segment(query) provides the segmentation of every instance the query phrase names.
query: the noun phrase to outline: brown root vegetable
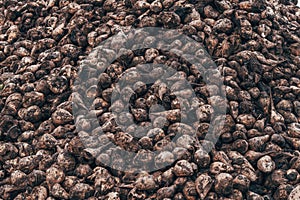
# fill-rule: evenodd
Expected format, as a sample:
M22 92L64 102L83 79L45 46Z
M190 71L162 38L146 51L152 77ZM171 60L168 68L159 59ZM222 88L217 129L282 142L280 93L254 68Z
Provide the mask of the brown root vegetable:
M249 148L255 151L261 151L263 149L263 145L268 141L270 137L269 135L264 135L266 136L261 136L252 138L248 140Z
M62 76L58 77L53 77L48 80L49 90L50 88L51 92L55 93L56 94L60 94L62 93L67 89L68 85L68 80L65 76Z
M183 177L186 176L191 176L194 172L194 170L192 166L188 161L184 160L180 160L175 164L174 169L173 171L175 175L180 177L183 176Z
M299 186L297 186L290 192L289 197L289 199L293 200L299 198L300 197L299 192L299 188L300 190Z
M94 189L90 186L87 184L82 183L78 183L73 187L72 187L69 193L70 197L70 198L75 199L84 199L88 198L92 196L94 192Z
M32 198L41 199L46 199L48 196L48 192L46 187L42 186L38 186L34 187L31 193Z
M130 191L127 196L127 199L131 200L138 199L145 199L147 197L146 193L142 191L138 191L134 188L131 190Z
M79 181L79 179L75 176L66 176L65 179L62 184L63 188L64 188L68 191L70 191L70 189L76 185Z
M274 170L271 175L272 184L275 186L280 186L278 185L283 184L287 183L288 180L286 178L286 171L284 170L280 170L281 169L277 170Z
M233 145L232 143L233 147L233 150L235 150L243 154L247 152L248 150L248 142L245 140L237 139L239 140L234 141Z
M136 188L139 190L152 190L156 188L157 186L154 180L152 175L150 175L144 174L146 175L142 175L136 180L135 184L134 182Z
M92 172L92 171L91 167L87 164L83 165L81 164L74 170L76 171L74 171L77 177L82 178L89 176Z
M247 199L254 200L263 200L264 198L260 195L251 191L250 190L247 194Z
M27 121L31 122L35 122L39 121L42 117L42 112L40 108L38 106L34 105L35 106L31 106L25 109L24 107L24 109L20 109L18 113L19 117Z
M30 185L34 185L34 186L38 185L42 183L46 180L46 173L44 171L38 170L33 170L28 176L28 182Z
M247 151L245 154L245 158L252 164L256 163L258 159L264 156L269 154L268 152L264 153L258 152L251 150Z
M65 178L65 174L62 169L56 166L53 166L48 169L47 168L46 175L46 181L49 187L53 186L55 183L59 183L63 182L64 178Z
M298 171L294 169L289 169L288 171L287 169L286 176L287 178L292 181L297 180L299 175Z
M120 196L118 192L111 192L107 194L106 198L109 200L120 200Z
M285 185L283 184L279 186L275 192L273 196L274 196L274 199L288 199L289 197L289 195L293 188L291 185L287 184Z
M288 126L288 130L287 132L288 136L296 138L300 137L300 127L299 123L293 123Z
M200 197L200 199L205 199L205 198L212 187L213 185L213 180L210 176L206 174L201 174L203 175L198 176L195 182L196 192L197 190L197 192Z
M105 168L100 167L96 167L93 171L92 175L89 176L88 179L94 181L94 186L96 187L96 191L102 194L106 193L112 189L115 185L116 183L116 179L112 176L111 175Z
M230 198L238 200L242 200L243 198L243 193L240 191L236 189L233 189L233 191L231 195L228 197Z
M153 1L150 5L150 10L156 13L160 12L163 8L162 3L161 2L156 0L157 1Z
M167 151L164 151L160 153L155 157L155 165L158 167L162 167L167 166L171 164L175 161L175 157L174 156L171 152Z
M233 180L233 188L238 189L240 191L244 192L248 190L250 186L250 181L246 176L242 175L240 175L236 176Z
M218 174L224 172L228 172L232 170L232 167L229 165L222 162L220 162L216 161L218 162L213 162L210 166L210 172L213 174Z
M160 200L163 199L167 198L171 198L174 197L176 189L177 188L173 185L168 187L163 187L159 189L158 189L157 193L157 197L156 198Z
M50 134L45 134L40 137L36 146L38 147L36 148L43 149L50 149L54 148L57 144L57 140Z
M189 200L195 200L197 195L196 189L195 187L195 183L192 181L188 181L185 185L183 189L183 193L186 199Z
M58 125L62 125L70 122L73 120L73 116L67 111L63 109L60 109L58 110L52 114L52 117L51 115L54 124Z
M167 184L165 185L170 185L174 180L175 175L173 173L173 168L171 168L162 173L161 178L163 183Z
M229 174L225 173L221 173L217 175L216 178L215 187L214 185L215 191L219 194L221 194L226 195L231 193L232 192L233 182L233 177Z
M161 20L165 27L169 28L173 28L179 25L180 23L180 17L174 12L162 12L160 15Z
M11 182L12 184L20 187L24 187L24 183L25 185L28 179L28 176L23 172L19 170L17 170L11 173L11 178L10 176Z
M260 171L265 173L269 173L273 171L274 170L276 166L275 167L275 163L270 156L266 155L268 156L264 156L257 161L257 166Z
M252 115L248 114L242 114L237 117L237 122L242 124L246 126L246 128L252 128L256 121L254 117Z
M59 183L55 183L52 187L50 191L50 193L53 197L61 199L69 199L69 195L65 190Z
M198 149L194 154L194 161L200 168L204 168L208 167L211 161L210 155L208 153L201 149Z
M27 92L29 93L25 93L23 97L23 101L22 104L24 108L25 106L25 108L30 106L35 105L41 106L45 101L45 98L43 93L37 92Z

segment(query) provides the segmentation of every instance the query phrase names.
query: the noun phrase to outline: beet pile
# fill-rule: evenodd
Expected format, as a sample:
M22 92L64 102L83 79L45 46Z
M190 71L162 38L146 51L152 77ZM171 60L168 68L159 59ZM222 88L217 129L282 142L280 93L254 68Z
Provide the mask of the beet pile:
M15 1L0 0L0 199L90 199L123 199L138 200L151 199L194 200L198 199L271 200L299 199L300 191L300 8L296 6L297 1L281 0L268 1L264 0L241 1L235 0L164 0L121 0L63 0ZM178 30L203 45L215 64L209 63L222 73L226 94L226 101L215 100L227 107L224 125L216 144L211 143L206 136L214 110L207 98L216 87L206 85L190 63L173 54L153 48L129 51L112 63L100 77L97 84L86 89L83 85L76 89L93 98L94 113L97 117L96 121L83 113L74 115L74 98L79 103L83 96L71 94L82 63L101 42L122 31L123 27L141 28L146 27L161 27ZM189 111L183 112L176 96L189 93L178 84L179 92L173 93L161 83L149 85L141 81L123 91L121 98L129 101L130 112L119 116L116 122L110 110L123 110L123 101L110 102L114 86L123 73L139 65L150 63L167 65L175 70L192 85L198 104L188 105L195 110L195 116ZM117 153L121 149L134 152L146 163L152 161L159 170L147 172L143 167L122 171L127 162ZM138 135L134 125L122 131L116 123L125 123L132 118L136 124L144 126L151 124L155 127L148 132ZM179 119L192 117L200 121L194 127L186 125ZM159 68L142 69L154 78L160 76ZM173 141L179 122L186 133ZM150 152L160 150L167 143L172 145L154 157ZM188 44L173 42L176 47L189 48ZM150 116L149 112L158 113L168 109L163 118L160 114ZM212 150L207 152L200 144L213 146ZM108 140L119 147L110 148ZM193 130L197 132L196 136L187 134ZM95 70L102 64L97 60ZM87 70L86 74L94 74L93 70ZM98 135L100 128L106 134ZM144 42L150 42L154 39L149 37ZM95 80L86 79L87 84ZM87 143L93 150L85 148Z

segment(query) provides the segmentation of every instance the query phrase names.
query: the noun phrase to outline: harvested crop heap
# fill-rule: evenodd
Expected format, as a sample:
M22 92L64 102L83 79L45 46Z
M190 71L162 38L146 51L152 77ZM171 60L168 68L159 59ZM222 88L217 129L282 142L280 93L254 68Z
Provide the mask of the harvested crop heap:
M296 5L297 1L281 0L277 1L255 0L249 1L227 0L182 1L168 0L163 1L107 0L80 0L74 1L62 0L30 1L0 0L0 199L142 199L171 199L176 200L217 199L248 200L285 199L299 199L300 189L300 84L300 10ZM86 118L77 119L82 131L76 131L72 109L72 88L81 63L96 46L121 30L122 26L143 27L161 27L177 29L203 44L224 77L224 82L227 98L226 123L218 141L211 152L206 152L192 142L193 137L186 135L174 142L178 146L154 158L156 166L169 161L169 166L150 173L136 169L126 172L108 166L122 166L122 157L110 163L116 149L105 149L93 155L86 150L81 138L93 133L90 142L97 147L105 146L104 138L96 136L98 124ZM211 111L206 98L208 93L188 64L169 54L163 54L156 49L147 49L131 53L110 65L100 78L100 84L95 88L82 88L90 95L95 95L95 111L101 126L105 125L106 139L111 140L120 147L137 152L157 150L166 142L170 142L169 126L179 121L175 113L171 113L166 124L143 137L134 140L129 131L123 132L114 127L114 123L106 124L112 118L109 112L111 108L110 97L113 82L128 68L138 64L155 62L169 65L187 77L200 101L204 102L197 116L201 122L197 132L197 139L202 142L208 127ZM179 109L177 99L168 92L156 94L156 87L138 83L135 98L131 98L131 113L138 123L149 123L147 112L151 104L159 101L168 109ZM157 119L152 122L160 124L161 120ZM122 116L125 121L130 116ZM118 108L122 103L113 105Z

